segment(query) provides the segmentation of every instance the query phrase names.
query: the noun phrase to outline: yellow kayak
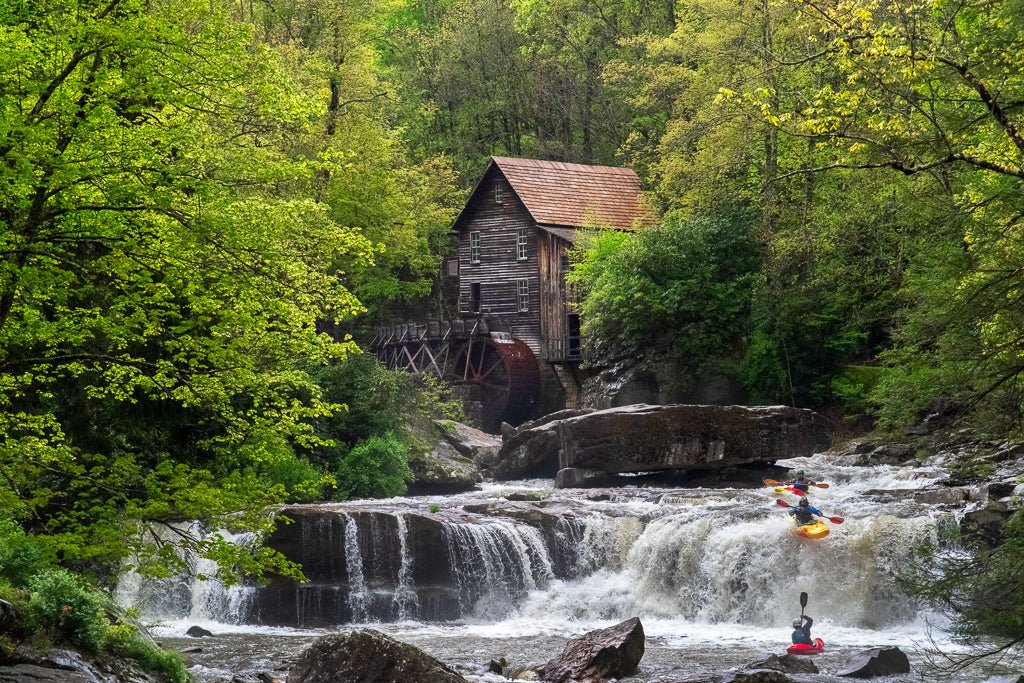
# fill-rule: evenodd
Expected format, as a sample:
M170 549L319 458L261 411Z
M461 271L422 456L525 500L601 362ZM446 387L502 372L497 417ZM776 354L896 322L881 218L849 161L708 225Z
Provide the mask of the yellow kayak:
M829 527L819 519L810 524L796 526L795 531L798 536L814 540L820 539L826 537L829 533Z

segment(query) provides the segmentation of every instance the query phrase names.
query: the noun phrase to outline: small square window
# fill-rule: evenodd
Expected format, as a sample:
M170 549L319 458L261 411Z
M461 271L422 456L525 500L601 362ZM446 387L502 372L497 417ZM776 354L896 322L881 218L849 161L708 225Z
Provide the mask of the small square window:
M517 279L518 301L518 310L521 312L525 312L529 311L529 279Z
M481 262L481 233L478 231L474 231L469 234L470 242L470 263L476 264Z
M517 230L517 260L526 260L528 257L528 232L526 228L522 228Z

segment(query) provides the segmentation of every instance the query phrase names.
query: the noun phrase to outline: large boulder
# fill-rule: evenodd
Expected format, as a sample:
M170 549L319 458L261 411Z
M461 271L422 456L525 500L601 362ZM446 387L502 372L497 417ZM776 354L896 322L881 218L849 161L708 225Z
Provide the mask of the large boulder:
M898 647L892 646L867 649L855 654L835 675L843 677L866 678L907 673L911 671L909 660L906 655Z
M467 683L466 679L445 664L414 646L404 643L371 628L342 634L323 636L307 648L299 657L288 676L289 683Z
M550 660L541 671L542 680L548 683L567 683L584 680L590 683L598 683L631 675L636 671L645 649L645 639L642 625L638 617L634 617L611 627L592 631L568 642L560 655Z
M407 428L412 441L420 446L408 462L414 477L409 486L409 494L446 494L472 490L482 478L479 462L489 462L495 459L500 443L499 438L449 420L432 421L415 417L407 417Z
M747 670L765 670L763 669L788 673L798 673L815 674L819 673L818 667L813 663L812 659L805 656L797 656L786 653L782 655L771 654L761 660L749 664L744 668Z
M754 407L698 405L637 405L585 412L535 424L528 424L506 435L493 475L497 479L512 479L567 468L616 473L718 469L757 462L769 463L782 458L811 455L828 447L830 440L830 425L826 419L813 411L782 406Z

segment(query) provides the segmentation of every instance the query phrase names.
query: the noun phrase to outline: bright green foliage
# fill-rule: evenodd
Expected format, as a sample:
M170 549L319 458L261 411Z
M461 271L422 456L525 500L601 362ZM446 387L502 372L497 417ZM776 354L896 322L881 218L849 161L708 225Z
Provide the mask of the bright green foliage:
M750 219L739 211L724 216L692 219L668 218L663 226L624 238L614 233L602 233L588 251L581 266L575 267L572 278L583 285L587 293L583 306L584 335L608 346L600 351L611 354L635 348L657 352L668 351L695 372L715 363L723 364L733 356L746 319L753 279L760 264L760 253L750 231Z
M104 602L102 596L79 577L63 569L46 569L33 576L28 583L29 595L27 606L29 619L51 632L59 634L68 641L94 653L99 651L109 625L104 613Z
M854 168L898 171L888 176L892 185L912 188L936 209L930 240L911 252L903 294L910 305L897 320L896 347L886 358L893 368L876 393L885 423L894 425L943 397L960 401L966 407L1019 418L1024 410L1018 379L1024 368L1024 343L1019 332L1024 321L1019 288L1022 261L1021 218L1024 213L1024 115L1018 105L1024 92L1024 35L1020 30L1021 7L1019 2L935 2L894 5L874 0L848 0L829 4L799 2L805 57L789 61L789 69L806 75L803 101L796 106L774 101L774 91L747 90L743 98L784 135L818 141L818 158L808 171Z
M360 442L343 458L338 466L336 474L338 488L336 498L342 500L357 497L389 497L403 494L406 490L406 482L412 479L412 473L408 465L409 447L392 434L382 436L374 436Z
M311 420L332 410L304 368L343 356L352 347L317 333L317 320L347 320L361 309L335 272L370 259L372 247L358 231L332 222L327 207L310 198L309 187L330 160L300 159L285 153L289 143L317 122L317 103L285 69L280 55L253 41L253 26L232 16L233 3L204 0L113 0L100 4L85 0L56 0L9 6L0 18L0 145L5 161L0 171L0 372L0 506L17 519L27 520L61 561L113 561L135 550L152 559L166 559L160 548L148 556L145 525L199 519L216 526L266 529L271 522L258 511L282 498L283 489L266 490L254 476L240 474L254 464L286 457L279 440L313 446ZM200 552L226 560L224 571L259 568L223 543L186 537Z
M335 265L344 268L349 287L369 310L371 321L422 314L425 308L436 309L439 303L431 298L441 256L450 248L448 231L459 204L454 171L438 149L412 161L406 151L403 132L395 122L393 86L382 77L374 44L381 37L380 27L396 3L361 0L271 0L254 6L263 40L280 54L285 67L315 97L321 108L317 123L288 144L290 152L321 163L308 193L328 206L329 217L339 225L359 226L362 235L375 244L374 261Z

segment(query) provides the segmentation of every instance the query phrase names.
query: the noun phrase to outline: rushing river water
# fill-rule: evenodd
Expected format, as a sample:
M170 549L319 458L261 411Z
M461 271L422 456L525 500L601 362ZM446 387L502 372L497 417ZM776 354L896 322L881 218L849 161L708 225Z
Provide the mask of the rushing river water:
M476 683L506 680L485 671L489 659L504 657L513 665L540 664L561 651L568 638L639 615L646 635L646 652L637 675L626 680L638 683L677 683L703 679L784 650L789 643L790 623L799 613L799 592L810 594L807 613L815 618L814 635L825 639L826 651L814 659L822 674L790 676L795 681L820 682L845 680L833 676L858 649L897 644L910 658L915 672L886 681L962 681L966 683L1009 681L1014 661L992 671L976 667L948 677L933 667L935 659L965 651L944 632L942 618L921 610L895 583L897 571L911 561L915 544L936 538L961 510L961 503L924 502L914 494L931 488L946 475L937 467L857 467L822 455L779 463L802 468L831 487L811 491L812 503L829 515L846 519L822 541L797 539L785 510L775 504L776 497L795 498L769 489L669 489L630 487L596 490L556 490L546 481L511 482L460 495L366 501L319 507L343 523L344 559L336 570L345 577L344 609L354 623L301 628L249 625L252 588L225 590L214 583L184 580L156 585L126 580L118 590L121 602L140 606L162 643L185 651L198 683L228 681L239 672L273 672L283 678L291 661L318 635L365 624L416 645L452 665ZM415 556L406 543L408 521L415 515L434 515L443 526L455 577L460 617L445 622L409 617L425 614L415 570L429 558ZM390 588L370 580L377 570L372 541L354 519L369 510L393 517L397 546ZM528 500L573 522L555 526L558 553L537 527L493 514L511 499ZM216 637L197 640L183 635L192 624L208 628ZM467 516L467 510L490 509L487 520ZM298 618L315 613L299 605Z

